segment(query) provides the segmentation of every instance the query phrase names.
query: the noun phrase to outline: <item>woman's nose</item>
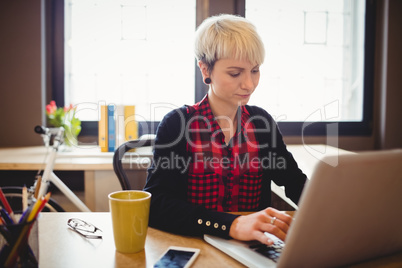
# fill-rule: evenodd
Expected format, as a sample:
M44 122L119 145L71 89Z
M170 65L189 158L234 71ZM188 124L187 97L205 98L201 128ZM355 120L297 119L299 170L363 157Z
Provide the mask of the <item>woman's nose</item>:
M255 87L253 78L251 74L249 73L245 73L245 75L243 77L242 83L241 85L242 89L247 90L253 90L254 88Z

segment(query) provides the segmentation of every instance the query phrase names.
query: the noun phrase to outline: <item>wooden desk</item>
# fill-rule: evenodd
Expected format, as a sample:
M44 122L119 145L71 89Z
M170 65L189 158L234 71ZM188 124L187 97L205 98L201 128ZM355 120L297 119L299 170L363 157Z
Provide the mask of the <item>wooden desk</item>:
M101 153L99 147L80 146L69 152L59 152L55 163L54 170L84 170L85 200L86 205L93 211L105 212L109 210L107 196L111 192L122 189L113 170L112 162L113 152ZM0 170L38 170L44 168L43 164L47 149L42 146L35 147L5 148L0 149ZM313 171L315 164L325 156L343 154L348 152L344 150L324 145L289 145L288 149L292 154L305 174L310 177ZM146 177L146 170L151 161L152 154L150 147L146 148L136 149L139 155L138 159L138 165L133 165L130 176L135 179L131 180L131 184L134 189L142 189L145 183ZM272 190L274 194L280 198L275 198L285 204L285 207L275 206L286 211L297 207L292 201L285 196L283 188L279 187L272 182Z
M148 229L148 234L144 251L134 254L122 254L115 251L112 228L111 217L109 213L41 213L38 226L39 236L39 266L52 268L55 267L151 267L165 250L170 246L174 246L193 247L201 249L200 254L192 267L245 267L227 255L206 243L200 238L179 236L161 231L151 228ZM82 219L95 225L103 231L103 240L90 240L82 237L67 227L67 220L74 217ZM402 251L401 253L351 266L356 268L371 267L402 267Z
M176 246L193 247L202 249L193 267L244 267L235 260L206 243L201 238L187 237L175 235L151 228L149 228L144 251L133 254L123 254L115 251L112 228L111 217L109 213L42 213L40 218L38 227L39 235L39 266L52 268L55 267L152 267L155 262L168 247L173 245ZM90 240L82 237L67 227L67 220L74 217L79 218L94 224L103 231L103 240Z

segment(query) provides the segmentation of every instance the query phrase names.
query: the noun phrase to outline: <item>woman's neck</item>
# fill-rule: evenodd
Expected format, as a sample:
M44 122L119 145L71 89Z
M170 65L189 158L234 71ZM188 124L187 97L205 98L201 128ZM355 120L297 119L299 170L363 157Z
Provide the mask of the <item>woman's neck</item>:
M216 118L221 119L226 119L223 121L227 121L229 120L233 122L235 119L237 113L238 107L239 106L234 106L226 102L222 101L221 101L212 94L208 94L208 98L209 104L213 113Z
M236 132L237 124L237 115L238 107L231 106L226 103L217 101L213 95L209 95L208 98L210 107L214 116L224 135L226 144L228 144L230 140Z

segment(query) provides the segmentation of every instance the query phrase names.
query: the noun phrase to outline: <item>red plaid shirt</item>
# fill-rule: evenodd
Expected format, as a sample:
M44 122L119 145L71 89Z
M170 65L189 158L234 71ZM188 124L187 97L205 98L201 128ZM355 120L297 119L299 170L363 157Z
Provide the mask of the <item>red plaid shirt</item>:
M243 105L239 110L241 115L237 130L235 134L227 146L225 142L223 133L212 113L207 96L202 101L192 106L195 111L188 124L187 151L190 158L187 199L190 203L201 205L209 209L219 211L247 211L254 210L258 207L261 195L262 179L262 170L258 155L258 142L254 135L254 124L249 121L250 115Z

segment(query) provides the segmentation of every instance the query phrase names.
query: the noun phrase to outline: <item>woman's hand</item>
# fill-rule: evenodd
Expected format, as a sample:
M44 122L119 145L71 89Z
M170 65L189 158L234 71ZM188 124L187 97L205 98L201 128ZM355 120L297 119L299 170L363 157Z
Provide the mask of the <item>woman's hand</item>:
M266 236L264 232L270 233L276 236L280 239L284 241L290 225L292 220L292 217L273 208L268 208L261 211L248 215L237 217L233 222L230 228L229 234L232 238L245 241L257 240L264 244L268 245L272 245L273 241Z

